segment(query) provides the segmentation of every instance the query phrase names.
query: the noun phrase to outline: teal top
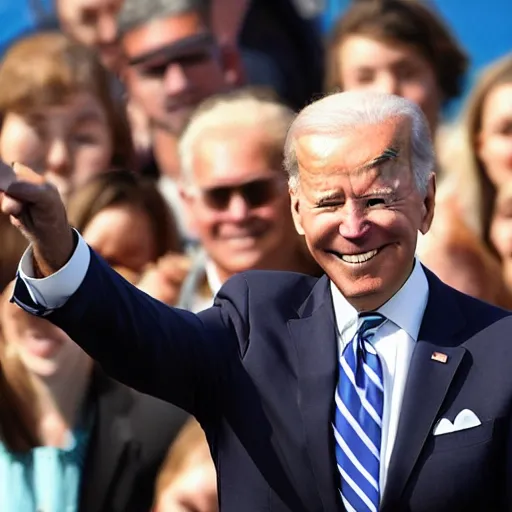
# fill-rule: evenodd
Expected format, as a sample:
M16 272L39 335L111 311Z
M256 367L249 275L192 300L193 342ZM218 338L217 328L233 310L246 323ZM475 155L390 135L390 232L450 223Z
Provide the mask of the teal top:
M81 475L85 460L90 429L75 429L70 435L70 441L66 448L58 448L45 446L37 447L26 453L10 453L0 441L0 511L5 512L77 512L79 505L79 494Z

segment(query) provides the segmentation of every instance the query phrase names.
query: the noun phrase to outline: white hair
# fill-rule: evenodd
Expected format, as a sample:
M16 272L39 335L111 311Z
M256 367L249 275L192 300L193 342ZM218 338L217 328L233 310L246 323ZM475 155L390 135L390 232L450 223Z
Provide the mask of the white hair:
M281 169L284 145L288 130L296 114L290 108L276 100L252 90L240 90L215 96L204 101L194 113L179 140L178 149L179 158L183 181L190 184L193 180L193 155L199 141L203 141L220 130L227 128L234 128L238 130L260 128L269 140L269 160L276 159Z
M411 128L412 169L417 189L424 197L427 190L428 181L435 168L435 156L428 123L420 108L415 104L401 97L378 93L363 91L348 91L327 96L305 107L299 114L291 126L286 139L284 153L285 157L284 164L289 176L289 184L291 189L295 189L299 184L299 172L296 151L296 141L302 136L308 134L321 134L334 138L353 126L375 125L394 119L409 119Z

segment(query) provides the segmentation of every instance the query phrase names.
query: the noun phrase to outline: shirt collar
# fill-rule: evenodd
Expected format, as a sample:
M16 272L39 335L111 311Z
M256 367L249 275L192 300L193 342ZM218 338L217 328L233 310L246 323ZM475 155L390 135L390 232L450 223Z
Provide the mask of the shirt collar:
M208 284L212 293L215 297L222 286L221 280L215 267L215 265L211 259L207 259L205 266L205 271L207 279Z
M428 298L429 290L427 278L421 264L416 258L412 273L399 291L381 307L376 310L403 330L415 341L417 340ZM353 327L357 323L358 314L354 307L348 302L331 280L330 285L338 331L342 334Z

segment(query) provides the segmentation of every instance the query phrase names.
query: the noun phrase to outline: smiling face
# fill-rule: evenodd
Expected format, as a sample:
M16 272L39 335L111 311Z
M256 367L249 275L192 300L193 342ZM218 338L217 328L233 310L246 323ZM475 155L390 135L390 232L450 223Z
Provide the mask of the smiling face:
M195 229L208 254L216 264L223 279L238 272L254 269L273 269L284 268L295 256L300 240L294 229L289 207L290 201L287 189L285 173L272 161L275 151L271 151L269 137L259 128L234 127L218 130L196 145L193 162L194 186L184 197Z
M30 373L41 378L57 378L62 377L69 378L69 371L81 367L90 365L90 357L60 329L45 319L31 315L12 303L5 301L0 308L0 317L2 325L3 334L7 344L8 351L14 350Z
M405 282L412 271L418 230L424 233L428 231L433 216L434 194L434 177L430 179L426 198L422 197L417 190L411 168L410 137L409 121L397 119L376 125L358 126L348 129L335 138L315 134L299 136L295 143L300 181L296 190L292 190L292 210L298 231L304 234L309 248L316 260L351 304L359 310L372 310L378 308L396 293Z

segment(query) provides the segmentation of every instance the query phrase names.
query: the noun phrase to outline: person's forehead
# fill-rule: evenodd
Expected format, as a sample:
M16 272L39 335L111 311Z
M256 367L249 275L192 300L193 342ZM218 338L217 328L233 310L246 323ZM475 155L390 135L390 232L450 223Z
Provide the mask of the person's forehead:
M295 148L300 171L308 173L324 172L333 173L352 173L390 150L397 151L397 158L408 153L410 133L410 123L404 119L396 119L372 125L355 126L342 130L337 134L309 133L298 137L295 142Z
M59 11L75 12L76 14L80 14L76 11L81 11L87 9L93 10L97 10L114 7L119 5L121 5L122 0L57 0L57 7Z
M196 145L194 152L193 166L194 170L194 180L201 185L215 186L240 184L255 179L272 175L277 171L272 168L272 154L268 139L260 128L246 129L241 129L237 134L234 128L219 131L206 137Z
M346 37L339 47L339 55L342 64L347 63L351 63L352 65L372 63L381 65L384 63L396 63L419 59L423 60L423 54L415 46L393 39L384 40L363 34L354 34Z
M122 37L122 43L126 52L131 59L142 56L176 44L178 47L187 43L194 43L195 39L201 39L203 34L209 32L198 12L192 12L184 13L151 20L136 27L124 33Z

